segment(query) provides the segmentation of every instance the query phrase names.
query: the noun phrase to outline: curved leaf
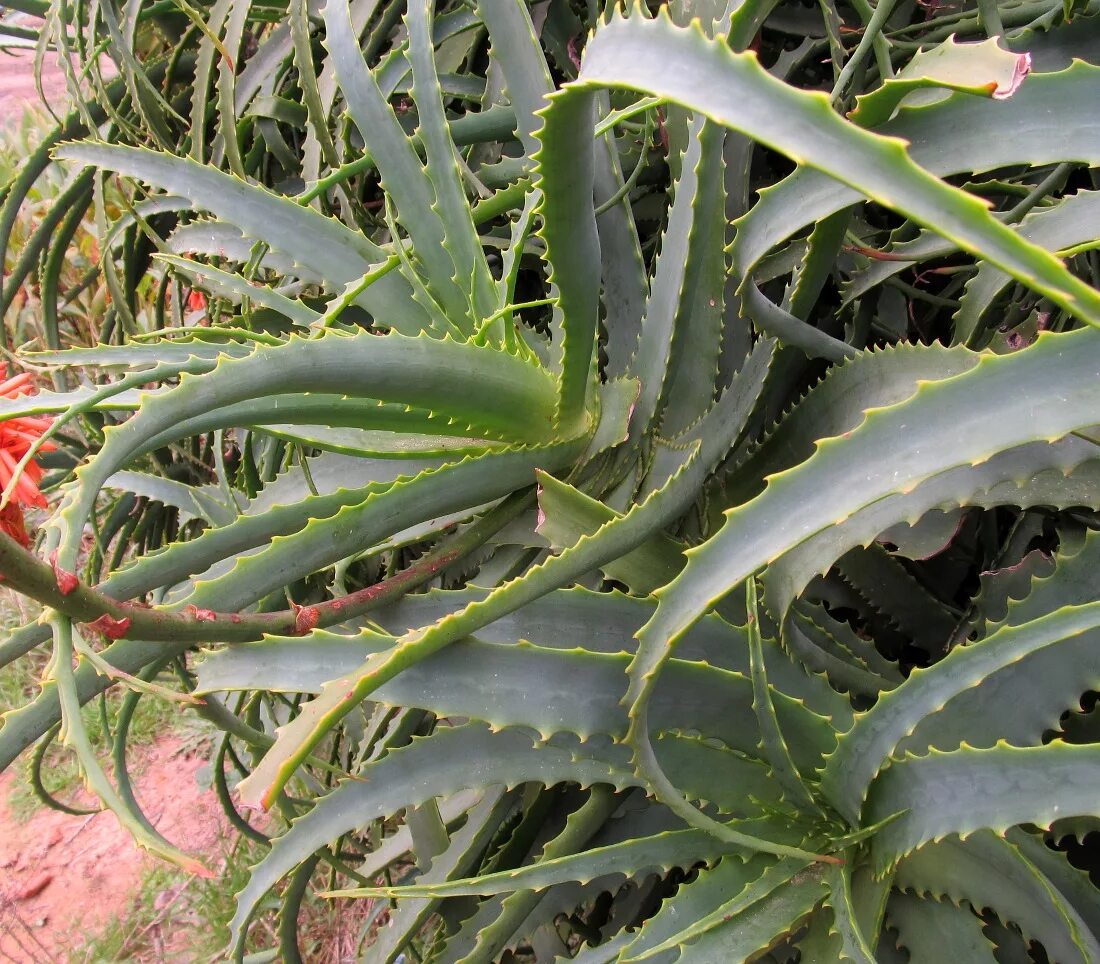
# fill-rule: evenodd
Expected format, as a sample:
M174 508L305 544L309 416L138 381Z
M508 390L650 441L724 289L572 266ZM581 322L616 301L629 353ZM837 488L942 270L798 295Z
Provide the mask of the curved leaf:
M952 696L982 683L991 673L1045 647L1059 645L1100 626L1100 602L1077 607L1068 607L1019 627L1010 627L969 646L956 649L946 658L930 668L914 672L904 685L883 696L871 710L858 716L852 729L842 736L822 775L822 788L841 812L850 819L856 819L865 796L877 774L897 745L923 719L943 707Z
M57 157L112 170L145 181L174 194L186 197L196 209L208 211L252 238L259 239L337 287L359 279L372 265L385 261L387 255L363 235L290 200L193 160L144 149L104 144L84 143L65 145L54 152ZM388 274L360 294L358 301L384 324L414 333L424 327L423 315L413 306L408 285L395 273Z
M963 836L980 828L1000 832L1023 822L1045 827L1060 817L1095 816L1100 808L1098 791L1100 747L1072 745L1056 742L1042 746L1021 748L1003 744L984 750L965 748L946 753L934 750L921 757L908 756L894 761L876 778L868 794L865 818L872 823L898 812L902 814L874 836L873 849L879 868L887 867L923 843L955 832Z

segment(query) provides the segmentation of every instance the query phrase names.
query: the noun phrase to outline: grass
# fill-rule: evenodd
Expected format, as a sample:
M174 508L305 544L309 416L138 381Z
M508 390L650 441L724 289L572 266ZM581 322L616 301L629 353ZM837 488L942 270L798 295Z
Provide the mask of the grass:
M119 961L147 962L157 964L167 961L211 961L219 959L228 941L228 926L234 910L233 895L245 885L250 867L263 855L259 846L237 837L234 841L224 841L220 862L223 869L216 879L182 878L178 870L168 865L158 865L147 874L126 912L111 919L98 935L90 938L69 953L69 962L85 964L112 964Z
M34 692L37 687L37 664L42 661L31 656L18 660L0 670L0 714L22 704L28 695ZM0 586L0 632L6 633L20 624L30 621L37 613L30 602L23 597Z
M224 842L220 862L219 876L211 881L196 877L182 880L175 869L160 864L146 875L127 912L111 919L100 933L69 951L70 964L112 964L123 961L145 964L221 960L229 938L229 924L235 910L234 898L247 882L250 868L266 853L265 847L240 837ZM355 958L365 928L377 914L372 914L372 901L325 901L307 897L302 906L298 934L303 959L315 964L338 964ZM279 946L273 917L265 914L250 931L247 950L266 960L277 960L262 950ZM350 883L344 878L332 878L322 869L314 883L317 890Z
M130 725L128 747L135 748L151 745L166 735L181 736L197 745L205 741L213 731L207 725L190 714L181 714L177 705L147 695L140 700ZM0 669L0 714L21 706L37 692L49 658L48 652L40 649ZM47 790L68 803L81 785L79 766L73 753L55 740L46 752L42 767ZM101 700L91 702L84 708L83 718L93 743L100 746L108 746L126 690L116 686ZM14 783L8 803L17 819L26 820L43 804L34 790L31 778L33 764L31 755L27 754L20 761L20 778ZM7 631L37 615L19 595L0 587L0 630Z

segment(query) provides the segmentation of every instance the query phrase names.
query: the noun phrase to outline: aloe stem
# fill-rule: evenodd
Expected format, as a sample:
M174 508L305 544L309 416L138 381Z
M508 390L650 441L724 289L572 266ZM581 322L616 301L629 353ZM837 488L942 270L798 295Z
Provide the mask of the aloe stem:
M986 33L987 37L993 38L1003 36L1004 29L998 9L997 0L978 0L979 21Z
M195 609L176 611L147 608L140 604L116 601L78 580L74 575L55 570L5 534L0 533L0 571L7 586L80 623L90 623L114 639L124 637L183 642L241 642L259 639L266 635L294 635L343 622L394 600L431 579L443 569L471 552L533 502L532 489L510 496L467 529L431 551L404 570L383 581L340 598L305 607L268 613L237 614ZM59 578L65 585L66 593L58 584Z
M881 37L882 31L895 5L895 0L880 0L866 25L864 32L855 50L842 69L832 91L831 98L835 107L842 100L846 87L866 58L867 54L878 44L885 44L885 39Z

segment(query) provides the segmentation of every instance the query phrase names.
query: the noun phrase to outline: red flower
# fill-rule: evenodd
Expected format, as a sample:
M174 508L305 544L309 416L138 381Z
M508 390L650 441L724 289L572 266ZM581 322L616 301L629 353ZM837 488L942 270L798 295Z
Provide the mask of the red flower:
M30 548L30 539L27 533L21 507L13 502L9 502L0 512L0 530L8 535L25 548Z
M50 418L22 416L0 421L0 488L6 488L13 478L17 464L51 424ZM47 507L47 501L38 486L43 474L41 467L31 460L26 466L17 482L9 502L0 512L0 529L25 546L30 546L24 523L21 506ZM6 364L0 362L0 398L12 399L35 392L30 373L23 373L8 379ZM51 442L45 442L40 451L52 451L57 447Z
M201 311L207 307L207 300L205 294L201 291L196 289L192 289L188 297L188 309L192 311Z

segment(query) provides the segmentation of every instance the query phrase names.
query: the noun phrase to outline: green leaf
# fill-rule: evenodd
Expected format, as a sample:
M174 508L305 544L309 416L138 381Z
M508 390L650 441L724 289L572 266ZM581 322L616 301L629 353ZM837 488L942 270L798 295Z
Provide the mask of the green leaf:
M446 850L434 857L429 868L416 879L427 884L462 876L477 867L486 847L490 846L499 831L501 821L509 816L514 806L513 794L503 792L500 787L487 790L478 806L471 811L464 826L453 834ZM405 902L391 913L390 922L372 943L369 950L372 960L394 960L399 958L399 951L412 936L418 932L436 909L435 901ZM408 825L408 808L405 819Z
M444 111L432 48L433 5L427 2L410 3L404 20L409 33L409 57L413 77L412 96L417 106L419 138L424 146L426 160L424 171L435 195L435 207L444 232L444 245L450 256L455 277L479 319L495 310L494 285L472 218L470 206L466 198L451 136Z
M513 449L429 468L386 485L376 486L357 497L339 499L336 510L307 522L303 527L274 536L259 551L227 558L227 565L214 567L195 579L195 592L175 602L233 612L280 588L351 555L400 536L406 529L437 520L446 525L454 512L462 519L486 503L522 489L539 465L570 464L583 441L554 446Z
M1052 959L1076 964L1095 959L1094 941L1074 909L1027 858L1008 842L988 831L979 831L963 841L951 837L923 847L899 863L895 886L922 896L949 897L955 903L965 900L975 907L992 908L1002 920L1018 924L1026 939L1039 941Z
M804 933L797 942L798 951L802 959L815 961L821 964L839 964L843 961L840 936L834 927L829 913L823 910L812 915ZM877 959L881 964L885 964L880 955Z
M170 479L139 472L125 471L114 474L106 483L106 487L134 493L178 508L183 519L200 519L213 525L226 525L236 518L237 512L218 498L210 488L193 486Z
M266 286L248 282L239 275L196 262L166 254L158 254L157 258L196 285L238 304L246 300L278 312L300 325L307 327L323 317L297 300L289 298Z
M723 141L723 129L700 118L692 122L687 148L682 158L682 173L676 184L642 322L638 351L630 370L640 379L643 390L631 421L635 439L650 431L653 423L660 421L670 386L665 380L671 375L673 352L678 351L680 365L687 369L680 374L680 392L686 383L694 388L695 402L686 412L678 412L670 425L677 434L703 415L711 405L717 365L717 328L722 311L713 303L721 298L724 260L716 255L719 265L714 272L707 263L707 253L721 251L724 230L721 150ZM686 354L696 345L683 343L692 324L709 327L702 315L710 317L709 357ZM658 488L666 479L656 478L652 487Z
M503 75L509 99L516 113L519 137L527 156L533 156L539 147L535 134L541 124L536 112L544 106L544 98L555 89L526 5L515 0L478 0L477 9L489 35L493 57Z
M863 639L848 624L833 617L824 606L803 601L796 604L788 615L788 622L784 627L784 641L786 641L786 631L791 625L792 621L798 623L817 645L843 659L865 667L880 678L885 688L891 688L903 678L897 664L884 657L876 648L873 639Z
M595 947L582 946L577 955L555 958L555 964L566 964L566 962L576 962L576 964L615 964L620 958L620 953L634 939L634 935L628 933L616 937ZM674 952L659 959L660 964L675 960L677 956Z
M808 460L815 452L821 440L844 435L862 425L869 409L887 408L911 398L922 382L952 377L972 369L978 361L977 355L962 348L946 348L938 344L928 346L902 344L873 352L867 352L833 367L779 423L775 425L760 443L739 458L726 486L725 497L732 506L747 502L764 488L769 478Z
M547 592L567 584L610 559L628 552L685 510L705 474L723 454L744 425L746 400L755 399L770 363L773 345L765 341L752 353L738 381L739 391L729 391L711 411L716 423L712 431L704 435L698 458L690 461L667 485L622 517L606 523L599 532L533 567L522 580L511 581L478 603L433 625L412 631L399 638L390 652L370 658L357 673L333 680L293 723L285 728L275 753L269 752L270 763L261 763L243 786L248 798L257 801L285 782L312 745L354 706L354 702L368 697L373 689L423 658Z
M477 438L438 436L415 433L370 430L347 426L305 425L274 423L250 419L251 424L263 427L264 431L309 447L357 456L405 459L432 457L458 458L478 455L507 448L506 443Z
M833 928L841 937L841 957L857 964L875 964L875 959L858 922L852 895L852 869L850 863L839 866L829 867L826 872L830 893L828 902L833 914Z
M1014 565L987 571L980 574L980 589L971 604L978 612L975 638L979 638L1005 620L1011 604L1026 598L1036 581L1052 574L1056 566L1055 558L1038 548L1030 551ZM1060 603L1051 608L1060 608Z
M423 337L411 338L394 333L381 337L365 333L349 336L330 332L321 338L304 341L294 339L278 346L258 348L246 358L224 361L202 379L183 379L178 387L143 408L123 426L110 433L98 457L77 471L81 486L66 495L58 517L70 526L82 526L99 488L110 475L151 446L164 443L161 434L178 432L182 423L216 406L243 403L272 391L291 392L323 391L336 384L349 395L364 396L442 410L460 418L478 408L489 421L502 428L501 415L526 437L537 431L540 419L548 430L554 403L553 382L535 366L508 354ZM73 566L68 545L61 548L62 566Z
M65 617L55 614L52 618L59 661L51 676L59 697L61 713L61 738L74 752L79 760L82 774L89 787L114 814L136 844L176 865L189 873L205 877L213 876L200 860L181 851L143 818L133 801L124 799L112 785L97 760L95 751L81 717L81 704L74 677L74 632L71 622ZM88 660L80 659L86 666Z
M977 43L958 43L953 36L938 46L929 50L918 51L902 69L869 94L857 98L857 107L847 115L851 121L867 128L875 127L890 119L901 104L905 107L924 106L942 99L945 91L959 91L1001 99L1011 98L1030 71L1030 57L1025 54L1014 54L1000 47L996 37Z
M675 937L683 930L685 923L695 921L710 913L760 875L768 863L768 859L757 856L747 861L737 857L727 857L717 862L716 866L701 871L695 879L682 885L675 893L662 903L657 913L644 922L637 934L630 934L625 937L630 954L644 953ZM680 955L672 951L669 955L652 957L655 961L677 960ZM610 960L617 961L621 959L616 953Z
M1040 837L1027 833L1020 828L1008 832L1007 839L1050 883L1068 902L1080 916L1094 937L1100 934L1100 911L1095 900L1094 889L1088 874L1071 864L1064 852L1051 849Z
M900 817L874 835L873 850L879 868L888 867L923 843L953 833L964 836L980 828L1000 832L1023 822L1045 827L1060 817L1098 816L1098 795L1100 747L1073 745L1055 742L1040 747L1013 747L1003 743L991 749L964 748L947 753L931 749L927 756L896 759L876 778L868 794L865 819L872 822L904 810Z
M936 713L922 720L898 746L898 753L923 754L927 749L954 750L962 746L986 748L1004 740L1014 745L1037 745L1043 742L1048 731L1059 728L1060 719L1066 709L1076 709L1091 680L1100 680L1100 669L1093 633L1085 633L1054 647L1040 649L985 677L977 686L947 701ZM1053 613L1066 606L1086 604L1095 598L1094 579L1100 545L1100 539L1090 533L1076 552L1059 553L1057 567L1026 585L1033 593L1019 592L1024 599L1011 605L1007 619L1002 608L995 614L1001 618L989 630L1010 625L1023 626L1029 619ZM1010 715L1002 712L1004 706L1014 707Z
M540 896L533 890L514 892L499 902L492 900L483 902L479 908L494 919L486 926L481 926L482 914L475 914L469 921L470 927L465 927L448 942L444 954L461 953L465 959L495 959L508 945L522 937L517 932L540 902ZM551 860L569 855L583 848L591 836L617 808L621 797L606 787L594 787L583 804L568 814L563 828L543 845L538 856L540 860Z
M571 733L586 741L599 736L622 737L627 725L625 713L617 699L617 684L629 659L625 653L593 653L580 648L550 648L525 642L507 646L470 639L457 642L411 667L374 690L370 699L393 706L417 706L445 718L473 717L497 728L522 726L538 732L544 740L558 733ZM199 667L199 692L266 689L278 692L317 692L335 675L353 670L374 653L383 652L393 641L364 631L354 638L317 630L307 639L274 639L232 647L210 655ZM657 731L692 730L750 758L759 756L751 684L743 675L698 663L674 661L655 697L651 722ZM807 770L815 760L814 748L829 744L827 728L796 701L777 693L773 696L779 716L798 747L798 760ZM729 759L728 766L737 770L745 784L745 807L750 793L769 798L775 797L756 761ZM703 712L691 709L693 701L708 700L713 709ZM484 692L483 679L494 679L492 692ZM537 693L531 691L529 679L541 680Z
M542 890L554 884L573 880L583 883L607 875L620 875L627 878L640 874L666 872L673 867L687 867L698 861L710 861L732 850L697 829L669 832L550 860L543 860L528 866L440 884L416 884L407 886L358 888L326 894L332 897L390 896L395 898L440 897L471 895L491 895L525 889Z
M1100 325L1100 294L1072 276L1060 262L1045 251L1026 242L994 218L982 202L932 176L912 161L901 142L864 131L836 116L825 95L794 90L769 75L751 55L733 53L725 44L708 40L699 27L678 30L664 15L650 21L635 13L627 18L615 16L589 40L579 83L632 88L672 100L753 137L810 168L815 168L950 238L962 248L989 261L1084 320ZM655 73L645 65L660 61L664 69Z
M748 616L747 630L750 672L752 687L752 707L757 720L761 740L759 747L770 766L787 799L798 807L816 809L813 798L803 782L794 764L779 724L768 687L755 580L751 578L746 581L746 609Z
M103 398L98 386L86 386L69 392L41 392L0 399L0 418L4 419L61 412L73 405L81 404L96 395L102 399L94 404L92 411L132 411L138 408L142 399L154 392L137 389L131 389Z
M587 786L604 782L623 788L634 783L631 775L597 759L577 760L569 750L535 742L517 729L494 733L478 723L438 731L367 765L354 779L346 780L308 812L295 820L285 834L273 841L270 853L255 867L246 886L237 897L237 911L230 926L233 946L239 950L246 926L260 900L277 881L322 845L375 819L393 815L405 807L466 788L537 781L549 786L565 780Z
M929 173L942 177L966 171L983 171L1016 164L1044 165L1074 159L1090 165L1100 161L1100 134L1071 123L1080 97L1088 98L1100 83L1100 67L1080 62L1055 74L1033 74L1009 100L999 101L956 93L942 103L923 108L906 109L875 133L907 140L911 158ZM781 182L760 192L759 202L739 221L731 252L735 272L742 277L750 276L762 257L774 246L796 234L800 229L860 200L861 187L839 188L830 173L806 164ZM1011 131L1013 136L989 137L990 130ZM940 230L957 247L960 238ZM915 218L935 230L938 225Z
M862 508L887 506L897 515L877 518L875 533L905 514L906 501L920 484L952 470L981 463L1000 452L1024 445L1031 439L1058 439L1075 430L1072 421L1092 422L1100 411L1100 392L1096 392L1095 362L1084 357L1100 350L1100 342L1089 328L1075 333L1045 338L1028 350L1011 356L985 356L965 373L942 381L922 383L906 401L867 411L861 425L840 437L820 441L814 454L801 465L771 477L765 490L751 501L727 511L725 524L715 536L689 553L687 565L677 578L658 593L659 607L654 619L641 631L628 694L634 719L643 719L645 699L681 633L730 589L768 564L765 591L778 559L817 536L833 540L858 539L845 531ZM1062 421L1050 410L1036 411L1023 387L1032 377L1043 383L1056 374L1065 388L1074 382L1073 359L1078 362L1074 415ZM796 578L789 576L766 596L774 614L781 618L807 581L836 557L814 549L801 560ZM982 417L967 425L960 417L977 390L1000 415L994 422ZM851 818L858 807L847 796L839 809ZM948 448L940 444L944 431L952 432L953 444Z
M637 350L641 322L648 291L645 262L642 255L638 229L628 194L622 194L625 185L617 143L612 133L597 138L595 145L595 200L601 213L597 220L601 252L603 292L603 325L607 338L603 349L607 356L605 371L609 378L625 374ZM605 123L610 110L608 94L597 95L597 108ZM724 261L724 256L712 254L711 261ZM606 207L616 196L621 196L620 203Z
M1079 634L1096 628L1100 623L1100 604L1093 603L1078 607L1068 607L1020 627L1009 627L979 642L955 650L946 658L928 669L914 671L906 683L881 697L875 707L857 717L854 726L840 738L836 752L829 759L822 776L822 789L843 815L853 820L858 817L863 800L876 776L900 742L923 719L939 710L953 696L980 685L991 674L1016 662L1028 654L1073 640Z
M1024 218L1018 226L1019 234L1030 242L1054 252L1096 240L1096 219L1100 211L1100 192L1082 191L1063 198L1049 208L1041 208ZM991 264L982 264L968 281L955 316L955 341L966 344L981 343L986 339L979 339L982 319L998 296L1013 280Z
M1081 545L1074 547L1065 539L1055 559L1054 571L1037 572L1031 579L1027 591L1020 594L1020 598L1011 597L1008 602L1006 615L1000 616L996 625L1018 626L1067 606L1082 605L1092 601L1095 597L1094 575L1100 559L1100 534L1087 530Z
M176 255L199 255L211 258L224 259L246 265L257 255L257 244L232 224L216 220L196 220L176 228L164 243L167 250ZM268 248L259 259L258 265L285 277L312 284L323 285L326 277L315 267L307 267L281 251L262 245ZM181 207L187 207L186 201L181 201Z
M837 561L836 566L842 578L863 599L919 645L930 651L936 651L944 646L956 624L957 620L945 605L920 584L904 566L878 545L873 544L867 548L850 551Z
M148 182L168 192L186 197L194 209L207 211L291 258L336 287L359 279L372 266L385 260L388 255L359 232L268 190L192 160L140 148L93 143L69 144L54 151L57 157L107 169ZM424 317L411 303L409 287L393 272L364 290L357 301L383 324L414 334L424 327Z
M345 507L360 504L372 496L388 490L401 477L407 482L433 466L406 461L381 461L326 455L309 460L310 474L318 495L313 495L300 465L293 466L266 486L230 524L206 531L190 541L172 544L160 552L142 557L114 574L98 588L117 598L131 598L157 588L169 587L195 573L205 571L218 562L267 544L275 537L299 531L313 520L329 518Z
M90 348L73 348L59 351L27 352L26 357L34 363L65 368L90 366L103 369L124 368L130 373L165 365L182 364L192 361L210 363L204 370L208 370L221 358L242 358L254 351L255 345L232 340L209 341L197 338L186 338L178 340L146 344L132 343L122 346L103 345ZM35 404L28 399L15 404Z
M820 864L803 869L794 861L786 860L767 866L757 878L747 883L741 891L714 910L694 921L674 936L640 953L632 945L620 959L624 962L646 960L663 950L682 946L682 954L694 960L713 962L745 959L766 948L778 937L792 931L803 917L812 911L826 890Z
M539 210L542 221L539 233L545 244L545 258L549 268L548 281L556 298L552 326L553 347L560 369L559 404L554 423L561 431L574 432L587 406L587 398L594 387L600 282L600 259L593 198L594 178L594 152L592 134L595 119L594 98L554 95L549 96L550 105L539 112L544 124L536 134L540 146L535 156L535 187L543 192Z
M196 58L195 79L192 89L191 123L192 137L190 156L199 161L205 161L207 153L207 130L206 118L210 100L209 88L215 57L221 55L216 46L221 42L219 36L231 7L231 0L217 0L212 4L205 23L206 30L200 30L199 50Z
M961 509L951 510L934 510L924 515L914 524L901 523L883 532L878 541L894 555L917 561L927 560L946 550L962 527L964 514Z
M835 620L829 620L824 612L816 612L804 605L791 610L784 622L782 636L784 645L796 660L811 672L825 674L833 685L847 692L875 696L897 684L896 673L886 677L870 669L867 662L839 641L830 631L840 626ZM828 629L823 625L827 621Z
M536 532L556 550L576 545L583 537L595 535L602 526L622 515L601 502L550 475L542 474L539 478L538 500L540 513ZM603 564L601 570L607 578L620 582L633 593L647 595L673 578L684 567L683 546L670 536L659 532L634 549Z
M634 634L653 614L656 602L613 592L595 593L575 588L548 593L477 630L477 639L487 643L516 643L525 641L556 648L580 648L590 652L617 654L635 648ZM808 676L767 639L764 654L769 686L802 703L816 715L829 718L838 730L849 728L853 715L848 701L832 691L821 678ZM714 614L701 619L686 635L677 656L686 662L701 662L747 676L749 671L746 632ZM372 620L395 634L437 621L488 595L485 590L469 589L452 592L435 591L405 597L401 602L374 612Z
M767 603L777 611L784 611L815 576L824 572L823 560L836 558L855 546L864 546L900 519L917 520L931 509L964 506L994 507L1002 505L1067 507L1100 503L1100 466L1095 445L1079 436L1069 436L1052 443L1042 442L1014 446L975 464L963 464L917 484L911 491L900 491L865 506L843 520L843 525L824 528L771 563L761 578Z
M400 221L408 232L418 259L425 268L429 291L438 303L438 309L429 304L424 306L430 318L441 312L445 331L447 321L461 334L471 334L473 322L469 299L457 282L456 267L446 246L445 224L433 207L436 200L432 184L410 140L404 132L375 77L365 64L351 21L348 0L335 0L325 6L326 42L333 68L351 115L382 178L382 185L397 210ZM433 136L439 131L432 125Z
M807 240L805 253L793 275L792 280L785 294L783 309L796 319L806 320L819 297L832 272L851 220L851 210L841 210L816 225ZM750 303L755 299L750 290Z
M895 893L890 897L887 909L887 917L892 927L898 932L901 946L907 949L912 960L935 960L946 954L946 959L971 962L975 964L995 964L994 947L982 931L982 921L965 900L958 907L950 902L933 899L918 899L905 894Z

